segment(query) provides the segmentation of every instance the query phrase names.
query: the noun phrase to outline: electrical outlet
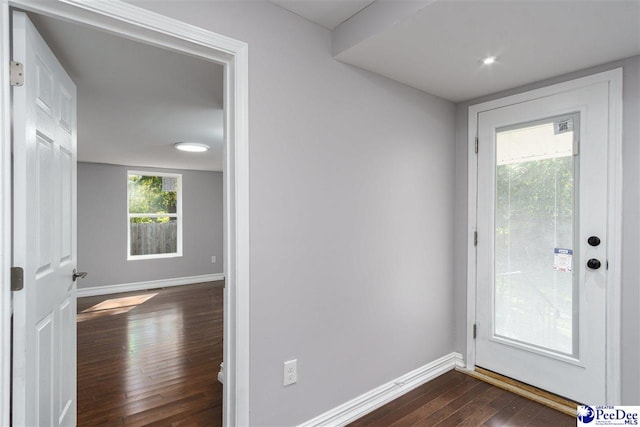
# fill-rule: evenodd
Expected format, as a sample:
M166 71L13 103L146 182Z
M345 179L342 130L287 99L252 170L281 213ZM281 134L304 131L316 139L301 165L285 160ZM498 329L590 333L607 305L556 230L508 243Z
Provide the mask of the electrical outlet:
M284 362L284 371L283 386L291 385L297 382L297 358L289 361Z
M216 256L211 256L211 263L216 263Z

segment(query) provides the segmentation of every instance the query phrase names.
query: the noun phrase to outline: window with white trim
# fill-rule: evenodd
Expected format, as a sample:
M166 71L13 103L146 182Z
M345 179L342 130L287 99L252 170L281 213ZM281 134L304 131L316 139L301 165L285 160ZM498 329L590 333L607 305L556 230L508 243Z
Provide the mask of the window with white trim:
M128 249L127 260L160 258L182 256L182 223L181 202L182 174L133 171L128 171L127 195L128 205Z

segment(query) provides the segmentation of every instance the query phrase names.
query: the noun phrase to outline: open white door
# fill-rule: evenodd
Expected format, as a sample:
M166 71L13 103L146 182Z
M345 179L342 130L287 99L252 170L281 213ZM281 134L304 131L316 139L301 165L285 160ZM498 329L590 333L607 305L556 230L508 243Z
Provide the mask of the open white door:
M24 85L13 88L13 265L24 269L24 288L13 293L14 314L13 341L13 426L76 426L76 285L73 276L77 258L76 235L76 87L25 14L13 12L13 61L24 64Z

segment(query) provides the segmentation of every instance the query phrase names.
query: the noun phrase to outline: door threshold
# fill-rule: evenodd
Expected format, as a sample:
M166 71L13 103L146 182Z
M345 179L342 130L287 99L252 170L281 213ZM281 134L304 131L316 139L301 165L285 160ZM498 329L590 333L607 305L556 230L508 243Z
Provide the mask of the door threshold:
M513 379L479 367L476 367L474 371L455 368L459 371L485 382L533 401L544 405L573 417L577 417L577 406L580 404L549 392L518 381Z

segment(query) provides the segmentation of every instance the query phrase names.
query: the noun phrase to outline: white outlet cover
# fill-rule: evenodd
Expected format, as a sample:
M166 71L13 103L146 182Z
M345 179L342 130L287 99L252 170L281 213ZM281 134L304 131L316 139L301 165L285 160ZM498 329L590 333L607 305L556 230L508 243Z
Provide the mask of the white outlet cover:
M297 382L297 358L289 361L284 362L283 382L283 386L291 385Z

